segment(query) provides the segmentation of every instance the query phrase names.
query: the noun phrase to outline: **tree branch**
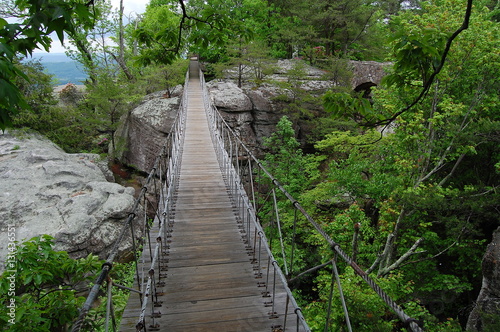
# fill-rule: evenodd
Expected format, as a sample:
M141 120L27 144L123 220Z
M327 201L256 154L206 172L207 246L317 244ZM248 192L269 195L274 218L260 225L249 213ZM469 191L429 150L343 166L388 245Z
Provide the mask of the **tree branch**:
M464 228L462 228L462 230L455 241L446 248L441 251L438 253L430 257L427 257L420 259L412 261L410 261L400 265L399 267L402 267L411 264L417 263L428 260L434 259L438 257L446 252L455 245L457 244L461 237L464 232ZM421 251L423 252L419 252L419 253L423 253L427 251ZM470 215L468 219L467 222L470 218Z
M299 279L305 275L311 273L331 264L332 261L330 260L325 263L318 265L303 272L299 274L293 278L288 281L290 285L291 285L297 281Z
M382 129L385 130L388 125L395 121L397 117L408 111L416 105L426 96L436 77L440 72L444 66L446 59L451 48L452 43L460 33L468 28L471 15L473 0L467 0L467 6L462 24L450 37L447 41L443 52L441 58L439 65L435 67L432 73L424 84L423 89L414 101L403 109L392 116L390 118L371 123L365 123L364 126L368 126L372 127L377 126L386 126Z
M367 271L366 269L366 273L369 274L374 271L377 266L381 262L382 258L382 254L380 254L380 256L379 254L373 263Z
M439 182L438 186L443 186L448 180L455 172L458 167L458 166L462 161L464 158L466 154L464 153L460 155L460 156L456 161L451 171Z
M383 276L396 269L400 267L405 260L409 257L414 254L420 243L424 241L424 238L419 238L413 245L410 249L391 265L380 270L379 269L378 275L379 277Z

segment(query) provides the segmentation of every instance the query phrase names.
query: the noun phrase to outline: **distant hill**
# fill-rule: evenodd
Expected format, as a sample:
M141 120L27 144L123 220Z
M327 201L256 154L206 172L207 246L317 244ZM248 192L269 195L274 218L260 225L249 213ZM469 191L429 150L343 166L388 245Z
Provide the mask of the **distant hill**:
M40 61L44 66L49 74L52 74L57 81L55 85L64 85L68 83L80 84L87 79L87 75L82 69L81 65L75 61L68 57L63 53L36 53L33 55L33 59L40 59Z

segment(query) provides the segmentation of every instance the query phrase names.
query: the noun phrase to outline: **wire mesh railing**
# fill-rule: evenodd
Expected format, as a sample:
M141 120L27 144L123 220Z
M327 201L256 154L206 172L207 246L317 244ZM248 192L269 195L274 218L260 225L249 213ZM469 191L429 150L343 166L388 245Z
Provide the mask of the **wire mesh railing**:
M209 122L210 131L221 170L237 213L246 248L252 255L253 268L256 279L262 280L257 283L262 289L262 295L269 299L264 304L270 308L268 315L270 319L277 320L273 327L273 331L285 331L291 324L296 331L311 331L305 320L301 310L287 284L286 278L272 252L271 248L267 245L268 241L264 231L258 221L255 211L255 191L251 193L252 199L250 199L242 185L240 163L233 161L239 157L244 157L238 149L242 147L228 136L232 132L212 104L204 80L204 74L200 72L200 79L203 91L203 96ZM284 288L286 295L284 299L280 298L283 303L278 303L277 292L277 287ZM276 308L279 304L284 310L284 314L278 315ZM295 320L292 324L287 320L291 313L295 315ZM252 183L249 188L254 188ZM223 127L230 130L222 130ZM291 309L293 313L287 311Z
M254 273L263 296L269 299L264 304L269 308L268 317L274 320L273 331L283 331L293 329L297 331L311 331L288 285L290 280L308 272L300 272L296 262L297 248L294 239L299 229L308 227L316 232L332 253L332 259L320 266L332 265L332 273L328 307L324 327L328 331L333 295L334 283L338 288L338 295L341 301L347 330L351 331L349 314L342 292L342 287L336 265L339 257L361 277L411 331L422 331L416 321L409 316L360 268L262 165L227 124L211 102L202 73L199 74L212 137L223 175L231 195L233 204L238 213L240 226L247 249L251 254ZM80 315L73 325L72 331L80 331L86 317L103 288L107 286L107 306L104 331L116 330L112 297L113 287L121 287L113 282L109 275L119 251L124 242L131 241L135 256L142 245L143 255L136 259L136 283L133 296L139 296L141 307L137 317L136 331L156 330L158 326L157 322L159 301L166 278L164 262L169 250L168 241L172 227L173 194L178 184L186 115L189 72L188 72L179 111L166 142L151 171L113 247L80 311ZM276 195L284 196L288 201L288 206L292 211L293 220L291 228L292 235L285 235L280 209ZM272 232L263 229L259 215L267 205L268 225ZM279 286L285 290L286 296L278 299L276 290ZM276 314L279 304L285 311L284 315ZM141 237L145 240L140 243L136 240ZM279 248L272 248L275 243ZM293 317L293 322L287 321Z
M167 142L167 153L165 158L161 158L159 174L164 180L159 188L160 196L154 219L149 225L146 238L145 249L141 257L142 272L137 278L142 296L141 301L141 308L136 326L136 331L142 331L153 330L159 326L155 320L162 315L154 310L162 305L159 298L163 293L162 289L165 285L167 276L165 272L168 259L169 243L173 226L173 213L174 193L178 185L187 110L187 96L189 77L189 70L186 77L182 99L178 114ZM157 236L151 237L153 226ZM149 317L150 322L146 321Z
M141 307L136 326L137 331L144 331L153 329L157 325L155 321L157 315L156 308L159 304L158 298L161 294L161 288L165 283L166 276L163 272L163 262L168 252L168 239L172 230L172 222L173 196L177 185L180 168L186 116L189 75L189 70L186 74L184 89L177 116L170 130L166 141L151 170L117 239L83 305L80 309L79 315L72 327L72 332L80 331L85 324L85 318L97 300L102 288L107 287L106 293L107 297L106 314L104 327L105 331L117 331L112 295L113 286L125 288L114 283L110 277L110 272L117 257L118 252L125 242L131 241L134 255L136 271L135 280L135 288L129 290L139 295L132 294L129 296L140 296ZM141 246L143 253L139 259L138 252Z
M261 266L265 264L266 275L264 284L266 288L272 287L277 277L284 284L287 294L286 301L291 301L295 311L297 322L297 332L300 325L303 330L308 331L309 329L300 308L297 304L288 285L288 281L301 276L318 268L314 268L302 273L296 268L296 248L295 238L299 228L307 228L317 233L319 237L331 252L331 259L319 268L331 264L332 268L332 275L324 329L328 331L333 298L334 283L336 284L345 320L345 325L348 331L352 330L347 306L344 297L337 267L337 258L341 259L361 277L397 316L410 331L417 332L423 331L416 320L407 315L399 305L351 258L342 249L286 190L266 169L223 118L212 103L204 80L203 73L199 73L204 95L204 101L210 124L212 136L221 168L229 189L234 204L239 214L248 250L252 250L254 254L253 259L256 273L261 273ZM276 197L278 193L288 201L287 207L293 212L287 214L293 216L290 234L285 242L282 230L283 224L280 220L280 213ZM268 239L262 226L263 221L258 218L264 208L264 204L268 210L267 214L270 220L266 221L270 230ZM262 250L268 251L268 261L264 262L260 260ZM273 243L277 243L280 247L275 251L278 258L274 258L272 247Z

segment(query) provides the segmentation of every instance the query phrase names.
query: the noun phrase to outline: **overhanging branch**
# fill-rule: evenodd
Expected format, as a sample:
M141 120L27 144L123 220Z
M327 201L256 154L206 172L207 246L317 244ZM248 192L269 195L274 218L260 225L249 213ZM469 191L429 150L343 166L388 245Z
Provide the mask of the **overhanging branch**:
M440 72L444 66L446 59L451 48L452 44L459 34L465 30L468 29L472 10L473 0L467 0L467 6L462 24L448 39L441 57L440 63L434 69L428 80L424 84L423 88L419 95L406 107L389 118L375 122L371 123L366 123L362 125L371 127L378 126L386 126L381 130L384 130L401 115L411 109L416 105L426 96L436 77Z

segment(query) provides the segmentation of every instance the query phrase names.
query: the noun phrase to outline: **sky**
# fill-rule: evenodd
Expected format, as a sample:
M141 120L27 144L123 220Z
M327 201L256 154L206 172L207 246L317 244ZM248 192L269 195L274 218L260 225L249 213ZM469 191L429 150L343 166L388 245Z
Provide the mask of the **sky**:
M144 12L146 6L149 2L149 0L124 0L124 9L126 17L128 13L134 12L139 14ZM111 0L111 2L115 8L118 8L120 1L121 0Z
M144 12L147 4L149 3L149 0L123 0L124 6L124 16L127 17L131 13L135 13L140 14ZM65 51L64 47L63 47L58 39L54 35L54 41L51 46L50 53L64 53ZM113 7L118 8L121 0L111 0ZM36 49L34 53L47 53L43 50Z

